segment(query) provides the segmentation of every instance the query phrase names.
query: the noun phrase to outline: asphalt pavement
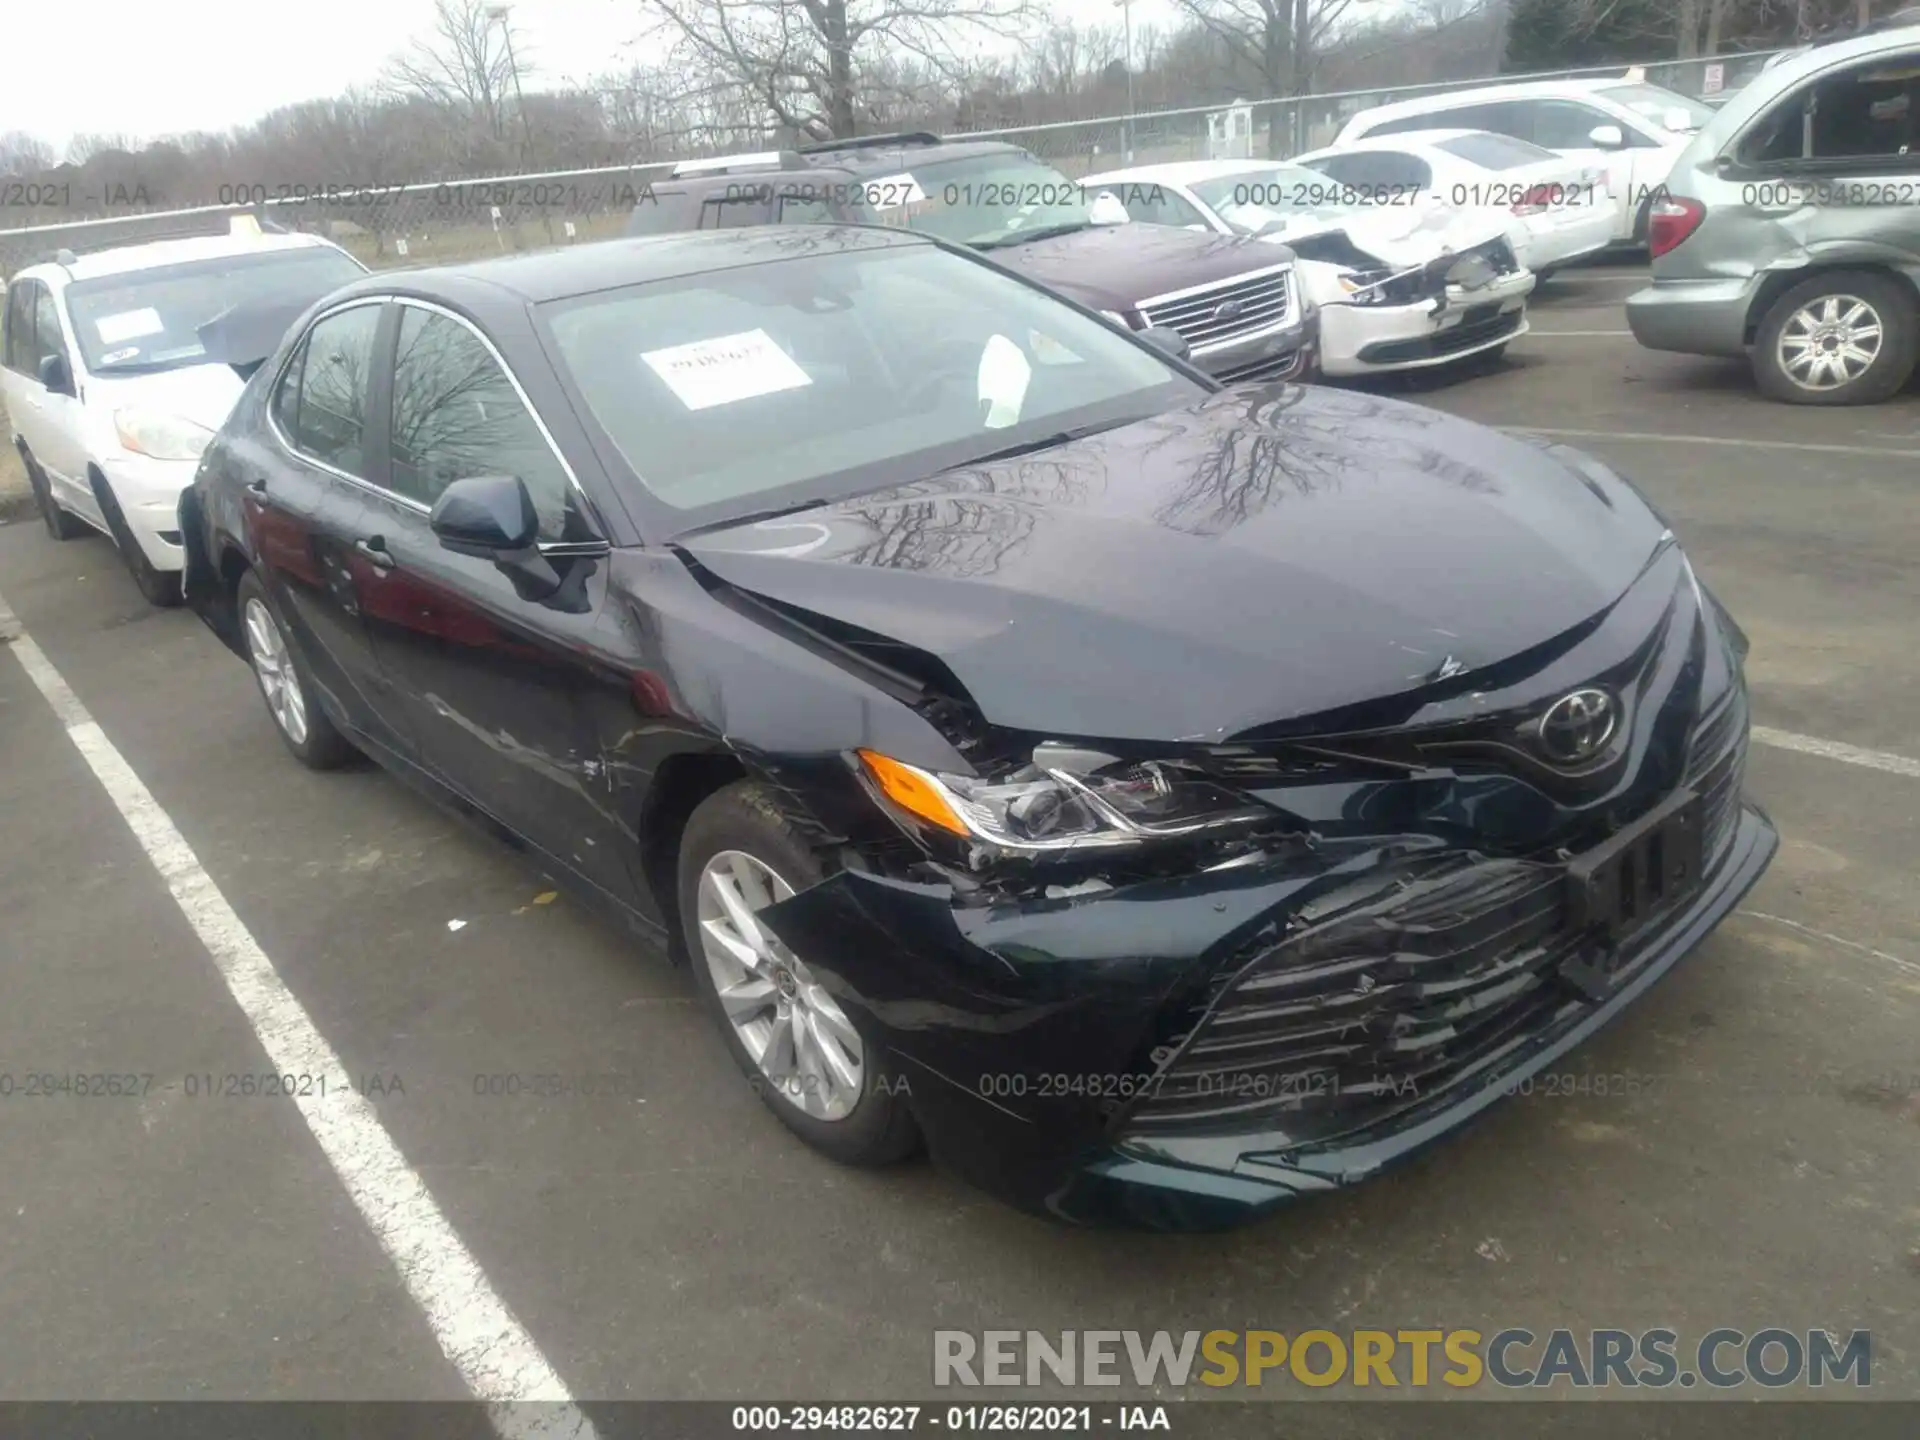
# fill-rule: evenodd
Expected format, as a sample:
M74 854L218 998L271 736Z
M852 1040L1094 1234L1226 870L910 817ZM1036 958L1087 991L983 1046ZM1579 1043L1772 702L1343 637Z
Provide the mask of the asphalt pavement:
M1640 351L1619 308L1644 270L1569 271L1535 299L1534 329L1493 373L1386 388L1491 424L1550 429L1642 483L1751 637L1756 743L1748 788L1782 828L1780 857L1738 915L1624 1018L1564 1062L1570 1083L1514 1099L1400 1172L1226 1236L1177 1237L1069 1231L1006 1209L923 1162L876 1174L839 1169L793 1142L747 1088L665 959L582 910L525 862L370 768L311 775L283 753L247 671L188 614L147 608L104 539L54 544L31 516L0 528L0 597L86 713L62 713L0 643L0 1090L0 1343L0 1399L457 1398L471 1381L444 1341L450 1323L508 1313L575 1398L925 1398L935 1329L1550 1328L1872 1330L1874 1397L1920 1399L1920 770L1887 759L1920 756L1920 393L1868 410L1810 410L1762 402L1743 366ZM224 1077L267 1074L288 1040L237 995L197 912L181 904L86 750L96 724L334 1055L454 1239L403 1262L367 1217L367 1169L354 1189L297 1104L231 1090ZM149 1076L132 1094L28 1096L29 1075ZM596 1095L492 1094L549 1074L608 1077ZM476 1263L485 1283L448 1303L442 1284L451 1254ZM1630 1074L1644 1079L1629 1095L1578 1080Z

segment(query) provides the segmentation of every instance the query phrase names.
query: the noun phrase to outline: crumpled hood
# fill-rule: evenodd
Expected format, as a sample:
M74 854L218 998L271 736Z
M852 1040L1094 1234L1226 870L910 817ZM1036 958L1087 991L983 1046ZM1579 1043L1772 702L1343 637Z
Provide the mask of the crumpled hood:
M1081 231L984 251L992 262L1029 276L1093 308L1126 311L1143 299L1212 283L1287 262L1289 255L1252 238L1191 231L1179 227L1132 223L1096 226Z
M1260 725L1418 689L1444 667L1476 669L1549 640L1608 607L1629 588L1666 531L1629 486L1589 459L1391 399L1315 387L1247 387L1047 452L955 471L805 512L686 537L682 548L727 583L909 644L944 661L991 723L1064 736L1212 742Z
M1461 210L1408 206L1384 206L1370 211L1349 211L1334 217L1307 215L1291 217L1285 226L1267 230L1259 237L1262 241L1290 246L1318 235L1341 232L1356 246L1394 267L1413 267L1435 260L1447 250L1460 252L1505 236L1510 227L1483 215Z

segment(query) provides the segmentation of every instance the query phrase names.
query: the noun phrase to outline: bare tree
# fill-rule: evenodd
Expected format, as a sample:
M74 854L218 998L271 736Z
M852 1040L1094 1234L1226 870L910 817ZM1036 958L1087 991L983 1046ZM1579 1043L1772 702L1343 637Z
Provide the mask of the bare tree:
M926 69L958 77L961 43L970 37L1015 34L1027 21L1029 0L642 0L659 33L673 41L677 63L692 82L687 94L709 94L724 88L744 89L773 124L817 138L841 138L855 135L885 92L886 62L918 61Z
M0 175L19 176L36 175L55 166L56 155L52 146L38 137L24 131L13 131L0 135Z
M482 128L497 142L505 139L508 113L507 100L515 79L508 26L492 17L489 0L436 0L433 30L387 62L383 85L390 97L423 97L468 124Z

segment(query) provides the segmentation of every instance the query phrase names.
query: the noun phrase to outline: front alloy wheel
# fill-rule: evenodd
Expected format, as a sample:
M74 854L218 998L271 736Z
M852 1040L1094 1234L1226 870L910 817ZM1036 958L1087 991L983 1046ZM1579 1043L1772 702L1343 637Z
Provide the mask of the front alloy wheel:
M680 835L676 880L678 919L695 986L750 1085L782 1123L815 1149L845 1164L874 1166L904 1158L918 1147L920 1135L911 1108L911 1087L881 1042L849 1013L822 975L773 934L761 912L827 879L821 855L789 817L775 791L765 784L743 779L714 792L693 811Z
M865 1073L864 1048L859 1035L834 998L818 984L806 965L756 920L755 912L793 895L793 887L762 861L740 850L725 850L710 858L701 870L698 891L698 916L703 958L734 1034L765 1080L809 1116L826 1122L844 1119L859 1101Z

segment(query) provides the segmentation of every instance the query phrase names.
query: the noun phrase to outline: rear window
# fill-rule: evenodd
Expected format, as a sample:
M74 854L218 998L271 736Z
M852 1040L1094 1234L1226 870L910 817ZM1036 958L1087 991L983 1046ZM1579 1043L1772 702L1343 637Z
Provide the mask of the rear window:
M1487 170L1502 171L1556 158L1553 152L1525 141L1490 133L1458 136L1437 142L1435 147Z

